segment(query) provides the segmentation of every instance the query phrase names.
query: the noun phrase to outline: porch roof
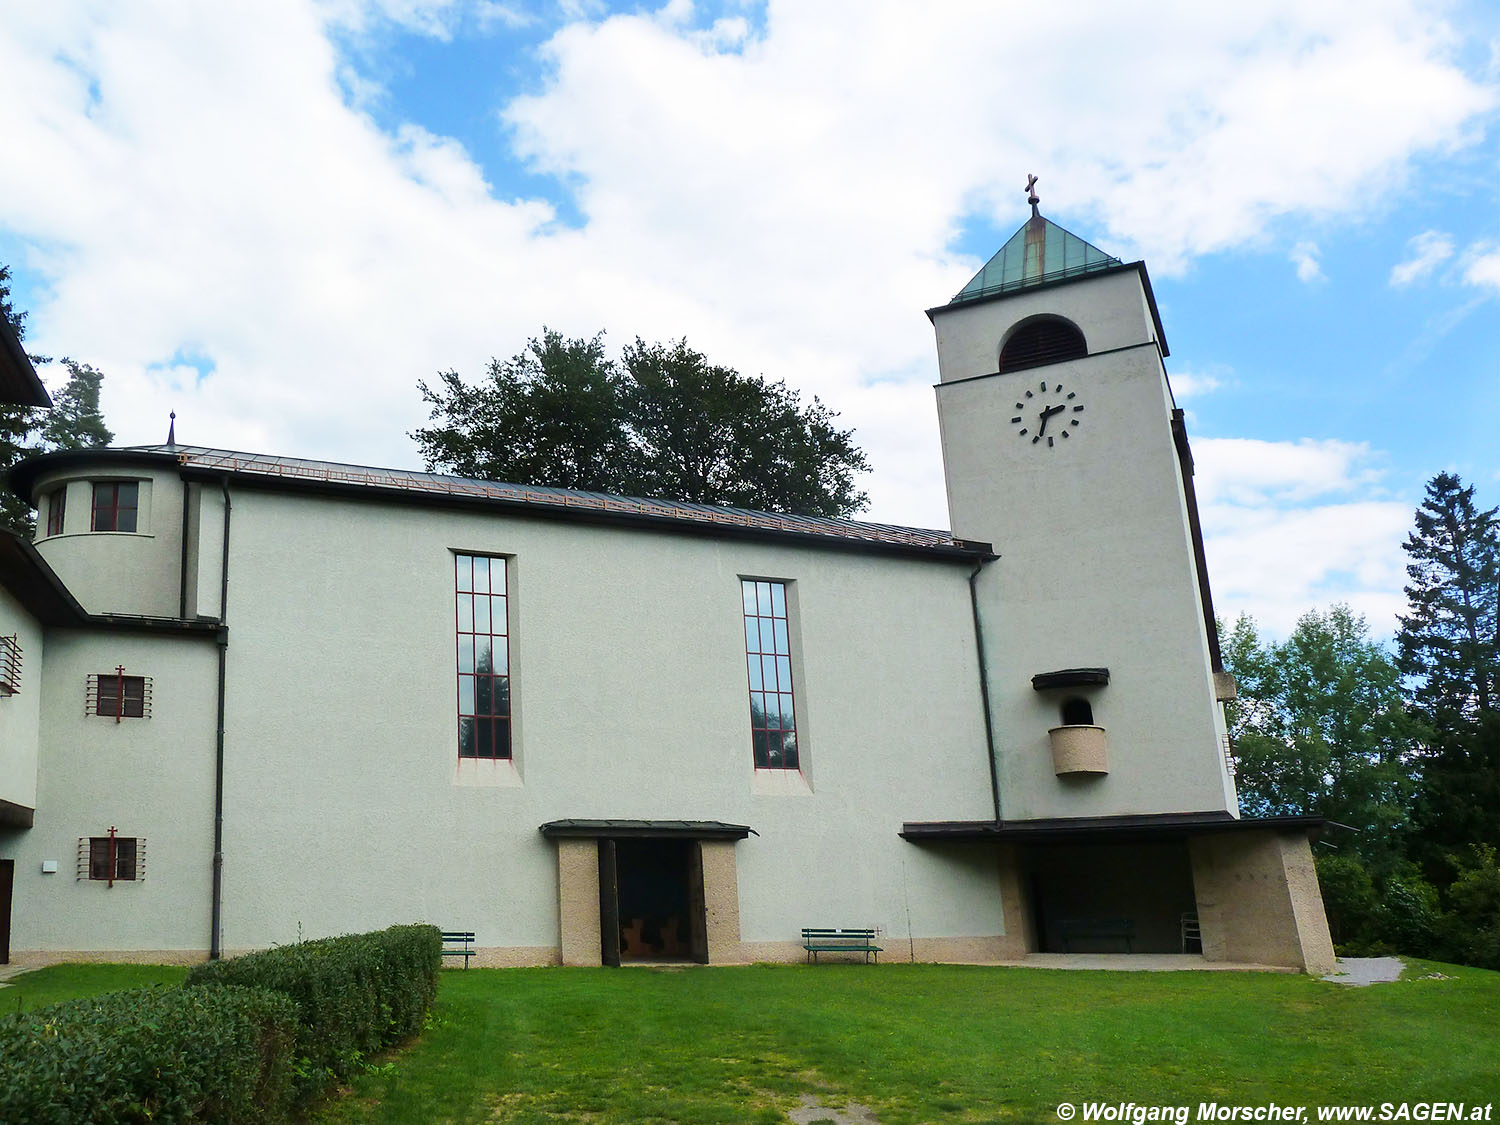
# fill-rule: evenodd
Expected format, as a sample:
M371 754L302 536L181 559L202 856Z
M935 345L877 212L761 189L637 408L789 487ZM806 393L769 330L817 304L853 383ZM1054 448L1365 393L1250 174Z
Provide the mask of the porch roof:
M615 819L564 819L543 823L538 830L547 838L618 838L743 839L755 832L750 827L717 821Z
M1213 833L1263 830L1303 832L1316 836L1328 821L1319 816L1281 816L1257 818L1237 818L1222 810L1196 812L1004 821L905 822L899 835L911 842L951 841L955 842L992 841L1045 843L1177 838Z

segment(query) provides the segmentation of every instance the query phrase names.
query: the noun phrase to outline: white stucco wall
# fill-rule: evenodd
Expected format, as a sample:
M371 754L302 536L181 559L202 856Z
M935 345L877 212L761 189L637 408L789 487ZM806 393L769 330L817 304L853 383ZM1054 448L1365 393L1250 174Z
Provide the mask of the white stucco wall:
M1018 292L1012 295L938 311L933 318L937 342L940 379L943 383L996 372L1000 349L1010 327L1031 316L1046 314L1061 316L1077 324L1084 333L1090 355L1156 340L1155 331L1138 273L1130 269L1065 284Z
M1004 814L1009 819L1237 809L1221 751L1221 713L1215 700L1183 491L1170 428L1171 402L1138 275L1130 270L937 314L942 380L937 393L953 532L993 542L1000 557L980 579ZM1000 344L1012 324L1043 311L1066 316L1082 328L1092 353L1084 358L981 379L996 369ZM1095 723L1108 730L1109 774L1059 778L1054 774L1047 729L1059 725L1061 700L1076 695L1090 700ZM1084 408L1070 437L1050 447L1019 435L1011 419L1021 413L1036 430L1025 392L1061 382ZM1034 674L1076 667L1107 667L1112 677L1107 687L1037 693L1030 684Z
M44 632L35 620L6 589L0 587L0 636L16 636L21 652L22 662L19 693L12 695L0 694L0 800L34 809L36 805L37 773L40 722L41 677L44 664Z
M16 860L12 924L13 956L39 951L207 950L209 941L215 705L217 660L212 639L144 636L136 633L54 630L48 632L46 661L41 680L41 736L44 749L38 773L37 814L32 829L0 838L0 855ZM146 837L144 878L137 882L103 883L76 879L80 837L104 836L113 824L122 836ZM153 680L152 717L115 720L85 714L86 676L122 665ZM41 872L46 860L57 861L56 873Z
M456 511L345 502L236 490L233 503L226 776L225 946L236 949L313 934L420 918L477 931L480 946L556 948L558 936L556 847L537 834L539 824L561 818L709 819L748 824L759 834L736 845L742 936L746 941L794 940L802 925L874 924L927 937L1002 933L995 862L946 863L897 837L904 820L985 819L992 815L965 566ZM506 555L510 560L517 765L501 785L456 780L453 552ZM809 769L800 783L758 787L751 757L740 576L775 577L794 584L799 718Z

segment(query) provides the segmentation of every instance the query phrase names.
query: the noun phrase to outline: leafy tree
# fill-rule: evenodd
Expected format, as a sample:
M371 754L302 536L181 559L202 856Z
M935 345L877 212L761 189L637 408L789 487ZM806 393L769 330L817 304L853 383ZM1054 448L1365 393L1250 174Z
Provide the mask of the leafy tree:
M1399 666L1412 684L1412 710L1421 723L1420 782L1413 816L1418 828L1414 857L1437 879L1451 854L1475 844L1500 845L1500 649L1500 542L1495 509L1482 510L1475 504L1473 487L1464 487L1456 474L1441 473L1430 482L1406 543L1409 613L1399 619Z
M66 357L61 361L69 373L66 385L53 395L54 410L0 403L0 476L6 475L14 464L25 457L42 452L67 449L80 449L107 445L114 436L105 425L98 401L103 374L89 365ZM0 527L28 538L32 533L35 516L27 502L11 494L8 489L0 489ZM24 339L26 312L15 309L10 299L9 282L11 275L9 267L0 265L0 313L19 339ZM51 362L46 356L30 355L33 364Z
M742 376L732 368L711 364L684 340L649 345L638 338L623 354L630 381L626 393L628 423L638 456L639 492L683 500L820 516L842 516L866 506L867 496L854 487L854 474L869 467L863 452L852 445L850 432L835 428L836 415L816 398L804 409L797 392L780 383Z
M1398 860L1410 784L1406 764L1412 748L1412 728L1406 716L1399 672L1384 647L1369 639L1367 622L1343 605L1304 615L1284 643L1262 641L1251 618L1241 616L1224 645L1226 665L1239 683L1239 699L1225 706L1234 745L1241 805L1250 815L1318 815L1358 830L1339 839L1341 849L1360 855L1378 871L1391 870Z
M1500 855L1491 845L1473 845L1467 857L1455 858L1457 876L1448 889L1446 896L1452 909L1442 919L1445 940L1444 957L1464 963L1500 971Z
M437 425L412 432L429 470L489 479L606 492L625 492L634 475L631 452L624 428L624 381L616 365L606 357L601 334L590 340L566 340L556 331L546 330L509 361L490 360L486 382L474 387L464 383L455 370L440 373L441 386L435 390L422 381L417 385Z
M854 487L854 475L868 468L867 459L835 421L837 415L816 399L805 407L795 390L712 363L683 340L653 345L639 339L624 351L622 365L605 356L602 338L570 340L546 330L510 361L491 360L485 382L471 387L454 370L440 374L440 386L418 385L434 425L412 432L429 469L492 479L817 515L844 516L864 507L868 498Z

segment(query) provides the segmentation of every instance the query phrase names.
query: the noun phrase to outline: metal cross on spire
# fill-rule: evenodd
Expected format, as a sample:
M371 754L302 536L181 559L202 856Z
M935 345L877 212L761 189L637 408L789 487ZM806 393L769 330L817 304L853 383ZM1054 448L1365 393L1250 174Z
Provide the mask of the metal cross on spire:
M1039 197L1035 191L1035 185L1038 181L1038 177L1033 174L1028 174L1026 188L1028 195L1028 203L1031 205L1033 217L1039 217L1038 205L1039 203Z

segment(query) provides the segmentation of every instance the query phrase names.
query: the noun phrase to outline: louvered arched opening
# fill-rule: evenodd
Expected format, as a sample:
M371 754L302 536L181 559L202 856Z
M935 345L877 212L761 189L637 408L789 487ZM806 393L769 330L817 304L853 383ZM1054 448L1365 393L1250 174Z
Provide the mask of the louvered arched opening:
M1022 323L1007 339L1001 351L998 370L1003 373L1066 361L1088 355L1084 333L1068 320L1055 316L1041 316Z

